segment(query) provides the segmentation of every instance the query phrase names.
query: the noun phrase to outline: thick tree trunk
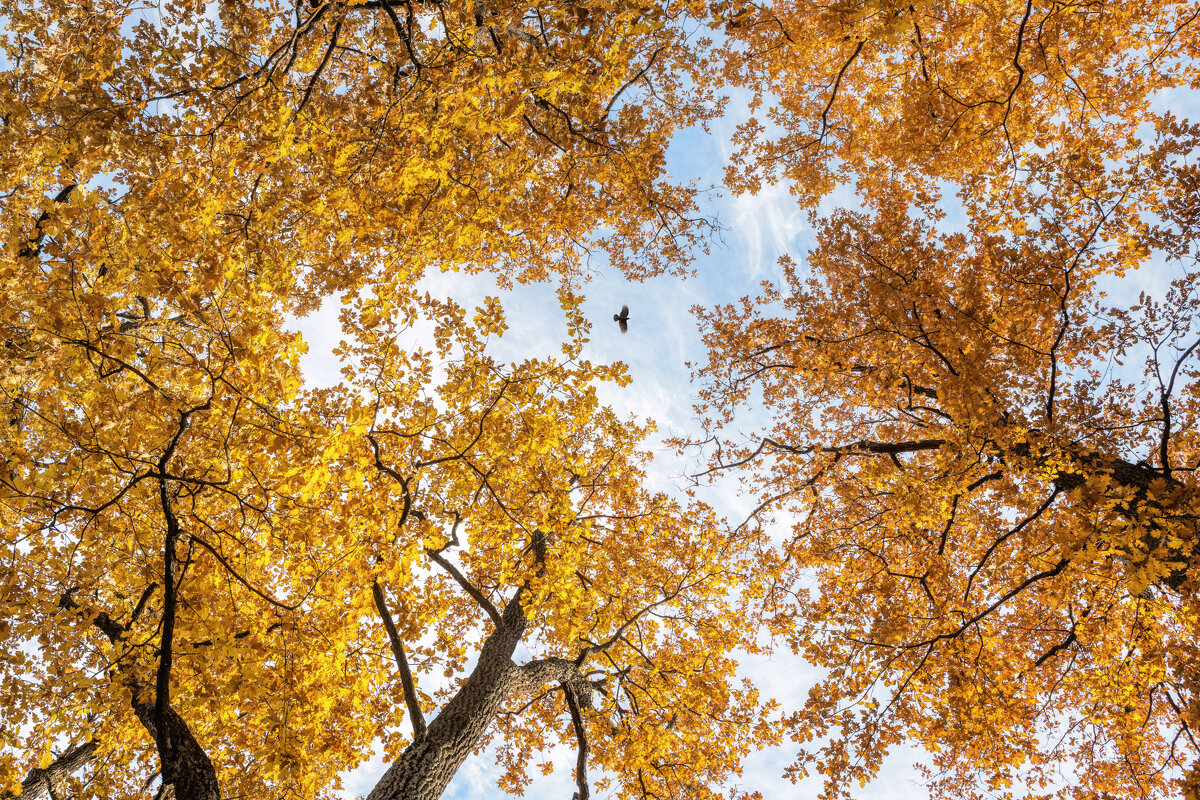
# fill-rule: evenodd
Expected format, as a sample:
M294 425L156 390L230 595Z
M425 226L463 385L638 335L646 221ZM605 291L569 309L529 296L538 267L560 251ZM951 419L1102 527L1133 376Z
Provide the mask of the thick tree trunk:
M219 784L213 764L185 721L169 704L165 706L163 717L165 730L160 740L155 723L156 704L145 697L154 695L135 675L128 664L118 663L117 667L131 693L131 705L137 717L159 747L160 765L163 783L173 785L175 800L220 800ZM100 612L91 621L113 643L123 640L128 631L105 612ZM60 607L69 610L77 610L81 607L72 597L72 592L67 592L60 599Z
M165 750L160 749L160 761L163 783L173 785L175 800L220 800L220 788L213 764L182 718L171 706L167 706L164 715L165 734L161 740L167 743ZM158 743L159 739L155 719L155 704L149 702L135 703L134 710L140 722ZM131 686L136 696L137 689Z
M23 782L20 792L15 795L6 792L0 795L5 800L38 800L52 793L54 785L79 769L92 758L97 746L95 742L87 742L70 748L44 769L34 769Z
M526 684L524 672L512 660L512 655L528 624L521 610L519 593L505 607L499 626L487 637L475 668L461 688L429 725L423 738L413 742L388 769L368 796L367 800L437 800L494 719L506 697Z

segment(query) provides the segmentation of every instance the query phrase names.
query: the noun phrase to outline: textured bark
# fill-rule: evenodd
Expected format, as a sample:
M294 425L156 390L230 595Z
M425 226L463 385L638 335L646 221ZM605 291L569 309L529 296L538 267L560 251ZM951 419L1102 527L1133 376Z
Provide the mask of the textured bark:
M213 764L180 715L169 704L162 712L164 728L160 733L156 725L156 707L153 702L134 702L134 710L139 720L159 745L162 776L162 782L173 786L175 800L220 800L220 788Z
M79 769L92 759L97 746L95 742L87 742L70 748L44 769L34 769L23 782L20 793L14 794L7 792L0 795L5 800L38 800L52 793L54 785Z
M590 707L591 685L579 675L575 664L564 659L549 658L518 667L511 657L526 629L527 621L522 611L519 592L505 607L498 625L485 641L474 669L465 683L427 727L424 738L414 741L387 770L368 796L367 800L438 800L456 772L481 739L507 697L518 691L529 691L553 682L568 683L573 687L582 706Z
M368 796L367 800L437 800L497 714L505 698L521 684L521 671L511 657L527 626L518 594L505 606L500 623L486 639L475 667L466 682L429 725L424 738L413 742L384 774Z
M119 663L117 669L131 693L131 705L137 717L159 747L163 783L173 785L175 800L220 800L219 783L212 763L184 720L169 704L156 709L156 703L145 698L154 694L135 674L127 663ZM115 621L105 612L100 612L91 621L112 642L118 642L126 636L127 629ZM59 605L66 610L80 610L80 606L72 597L72 590L61 596ZM156 715L163 719L162 736L156 724Z

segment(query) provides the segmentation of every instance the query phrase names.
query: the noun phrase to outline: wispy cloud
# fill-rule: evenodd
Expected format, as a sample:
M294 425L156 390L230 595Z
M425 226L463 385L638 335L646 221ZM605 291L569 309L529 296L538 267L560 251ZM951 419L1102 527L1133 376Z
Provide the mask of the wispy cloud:
M777 265L781 256L799 254L800 236L808 229L803 214L785 187L775 184L764 186L757 194L743 194L726 199L724 204L729 208L732 225L731 244L749 276L760 280L767 277L777 281L782 277Z

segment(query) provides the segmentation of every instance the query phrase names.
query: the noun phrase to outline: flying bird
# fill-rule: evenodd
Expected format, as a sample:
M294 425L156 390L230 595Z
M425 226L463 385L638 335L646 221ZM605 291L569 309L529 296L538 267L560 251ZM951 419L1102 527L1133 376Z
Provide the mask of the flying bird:
M627 321L629 316L629 310L627 305L623 305L620 314L613 314L613 320L619 323L621 333L626 333L628 329Z

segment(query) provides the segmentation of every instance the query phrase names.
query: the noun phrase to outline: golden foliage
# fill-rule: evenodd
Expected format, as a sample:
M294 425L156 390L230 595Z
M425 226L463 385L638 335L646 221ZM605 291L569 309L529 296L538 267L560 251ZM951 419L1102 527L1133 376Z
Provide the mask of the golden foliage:
M158 4L1 1L0 134L2 443L0 473L0 790L10 791L67 743L94 743L81 795L138 797L157 770L179 800L278 794L326 798L378 742L392 764L371 797L436 797L471 750L496 738L507 791L520 793L557 742L578 747L577 782L625 797L713 797L749 750L776 742L772 704L735 679L732 651L756 648L758 621L827 673L784 726L801 749L791 774L823 773L832 798L875 776L888 749L907 739L928 749L929 790L939 797L1196 795L1200 682L1197 540L1197 149L1200 127L1158 109L1169 92L1200 89L1200 12L1185 2L702 3L695 0L561 3L223 0ZM703 230L691 189L665 176L666 147L675 131L714 118L728 82L750 89L758 116L739 129L728 183L740 191L782 178L812 215L817 243L805 264L786 263L786 284L703 315L709 353L700 410L720 444L711 471L743 470L761 501L756 524L729 529L703 501L648 492L643 442L653 429L601 405L596 384L628 380L622 368L584 360L587 327L576 292L596 251L632 279L682 271ZM507 327L499 300L473 310L422 294L419 281L436 270L490 271L502 284L559 279L568 334L560 355L502 364L489 348ZM345 382L333 389L305 388L298 364L305 345L284 320L341 297ZM1127 296L1123 276L1170 268L1177 278L1157 296ZM766 409L766 430L749 442L725 436L747 405ZM799 520L779 553L763 552L771 521ZM822 201L843 185L857 191L859 208L830 210ZM724 25L723 71L698 28ZM414 324L435 328L424 349L407 343Z
M0 657L5 709L0 725L0 791L10 791L68 741L97 744L80 796L141 797L156 770L178 797L333 796L341 773L367 760L376 741L405 770L461 732L439 769L448 776L490 730L505 732L506 785L519 787L531 757L560 741L578 741L621 795L706 796L738 765L761 715L752 688L736 688L730 650L753 642L753 630L731 607L753 541L734 537L706 506L642 489L646 425L623 419L597 401L596 383L627 380L622 370L581 360L587 327L569 290L562 295L570 335L561 356L503 365L486 348L506 327L495 300L475 313L418 294L418 281L432 270L491 270L503 284L560 277L579 282L595 249L632 278L682 269L698 231L691 191L666 181L663 154L672 132L713 113L696 77L704 62L688 47L690 3L562 3L240 2L101 3L5 2L0 102L0 201L4 221L0 316L4 420L0 441ZM298 359L306 346L284 321L337 295L344 301L346 383L332 390L303 389ZM401 346L400 332L421 318L437 325L432 349ZM462 721L447 706L476 701L490 669L495 690ZM435 797L445 783L405 795Z
M1155 92L1196 89L1196 9L1174 3L817 5L784 2L735 12L727 24L745 46L736 78L757 87L766 114L743 128L733 182L750 189L766 176L785 176L802 204L812 208L842 180L856 189L859 209L812 212L817 241L804 264L785 262L786 284L704 315L709 355L701 407L711 431L729 430L747 407L765 406L768 417L759 437L723 440L712 470L744 469L758 490L760 520L797 519L785 548L796 597L779 596L777 628L805 658L829 671L787 721L800 750L792 775L823 774L826 797L843 797L877 774L887 751L904 740L927 748L928 789L934 797L1160 797L1194 785L1198 691L1196 419L1197 280L1196 127L1152 107ZM1157 297L1135 297L1119 279L1137 272L1179 276Z

